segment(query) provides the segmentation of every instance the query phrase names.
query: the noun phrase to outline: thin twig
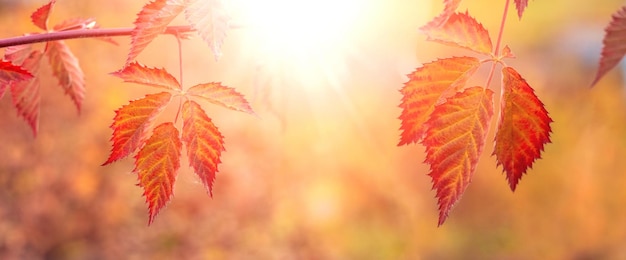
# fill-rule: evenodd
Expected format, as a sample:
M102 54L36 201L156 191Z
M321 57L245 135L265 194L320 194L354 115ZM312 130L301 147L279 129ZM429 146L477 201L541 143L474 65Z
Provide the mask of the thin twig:
M95 29L82 29L34 34L32 34L10 38L0 39L0 48L42 42L71 39L121 36L130 36L134 28L99 28ZM195 31L191 26L168 26L164 32L164 34L170 34L177 35L177 34Z

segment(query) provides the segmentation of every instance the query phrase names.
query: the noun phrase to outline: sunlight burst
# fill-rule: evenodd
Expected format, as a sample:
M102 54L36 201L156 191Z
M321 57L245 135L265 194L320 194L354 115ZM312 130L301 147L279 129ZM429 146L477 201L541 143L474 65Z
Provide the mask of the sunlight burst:
M355 26L357 17L367 1L349 0L268 0L264 1L248 0L238 0L234 2L244 14L243 25L252 31L255 36L250 47L255 49L255 53L261 70L271 74L270 77L288 77L287 81L294 81L300 85L304 82L326 80L332 82L344 68L344 61L349 45L349 38L350 32ZM338 72L329 76L328 71Z

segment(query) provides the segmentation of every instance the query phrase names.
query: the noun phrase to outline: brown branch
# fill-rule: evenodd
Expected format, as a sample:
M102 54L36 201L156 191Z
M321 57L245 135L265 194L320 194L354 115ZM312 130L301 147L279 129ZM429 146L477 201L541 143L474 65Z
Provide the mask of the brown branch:
M82 29L63 31L33 34L9 38L0 39L0 48L42 42L71 39L103 37L122 36L130 36L134 28L117 28L101 29ZM185 33L195 31L191 26L168 26L163 34L171 34L176 35L181 33Z

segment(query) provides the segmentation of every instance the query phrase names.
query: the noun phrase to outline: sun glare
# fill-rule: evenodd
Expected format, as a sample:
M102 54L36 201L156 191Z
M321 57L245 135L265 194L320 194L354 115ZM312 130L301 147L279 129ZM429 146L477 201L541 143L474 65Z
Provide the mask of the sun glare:
M272 45L267 47L295 50L310 51L339 43L352 26L359 11L365 1L353 0L267 0L263 1L253 0L237 0L246 14L246 21L263 39L262 45Z
M349 34L354 27L359 14L367 1L351 0L267 0L263 1L253 0L237 0L233 2L243 15L243 26L254 34L254 38L250 43L259 64L264 66L261 70L272 74L287 73L291 79L307 82L313 80L318 80L322 77L337 77L337 75L327 75L327 71L342 71L342 60L345 60L346 52L349 47ZM269 75L275 77L282 75Z

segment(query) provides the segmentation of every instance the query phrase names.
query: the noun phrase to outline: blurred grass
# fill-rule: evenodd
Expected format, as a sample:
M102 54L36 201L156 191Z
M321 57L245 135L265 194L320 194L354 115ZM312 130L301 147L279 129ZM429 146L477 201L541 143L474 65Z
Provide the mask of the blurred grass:
M16 116L8 96L0 100L0 221L0 259L173 259L618 259L626 257L625 201L626 163L620 160L626 156L626 98L621 75L614 70L592 90L587 87L595 72L595 66L583 54L599 50L569 48L568 31L585 24L600 30L620 3L612 0L601 5L589 0L573 6L567 1L532 1L521 23L510 15L504 37L519 58L509 62L534 86L554 120L552 142L521 182L516 192L511 193L491 154L491 143L486 148L472 183L444 226L436 228L437 209L421 145L397 147L400 90L406 75L422 62L458 54L453 49L425 42L415 29L439 11L440 3L419 5L409 1L374 2L376 9L363 18L364 26L356 29L352 45L360 57L346 57L347 74L340 79L341 89L321 84L316 92L308 92L295 82L264 85L261 90L279 93L268 100L254 99L256 66L243 50L247 43L246 30L233 31L226 42L224 58L216 63L205 44L197 39L184 43L186 85L219 80L250 97L260 118L207 106L207 110L225 136L226 148L211 200L183 160L172 201L147 228L147 211L129 159L101 168L109 152L110 123L115 109L154 90L125 83L106 74L119 69L125 58L128 40L120 37L120 48L89 39L68 41L84 69L89 87L84 109L79 116L68 98L56 86L43 87L40 134L34 139L25 123ZM128 26L141 6L141 2L111 1L104 5L91 1L59 1L52 20L73 16L93 16L105 27ZM144 64L178 71L175 40L164 37L157 39L139 58ZM7 37L34 30L27 17L38 4L1 9L0 24L12 24L0 36ZM462 4L494 33L500 18L490 7L492 2L498 11L502 1L467 1ZM602 40L588 36L591 45Z

